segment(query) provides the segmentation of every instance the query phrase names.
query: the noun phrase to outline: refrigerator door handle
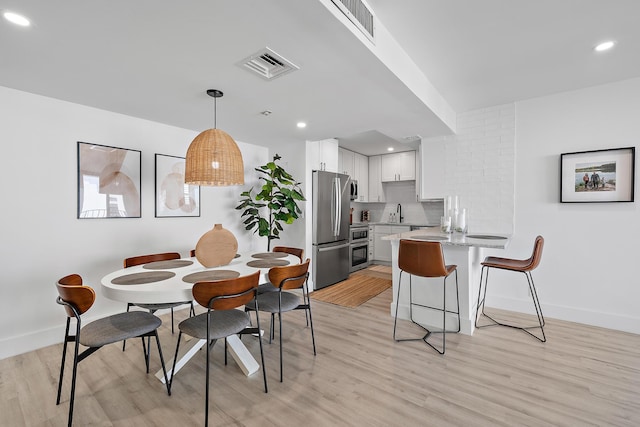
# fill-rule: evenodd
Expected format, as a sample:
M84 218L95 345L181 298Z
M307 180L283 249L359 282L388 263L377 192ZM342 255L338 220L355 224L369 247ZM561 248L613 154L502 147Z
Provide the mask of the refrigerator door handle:
M332 246L324 248L320 248L319 247L318 252L324 252L339 249L347 247L348 247L351 245L348 243L345 244L336 246Z
M340 186L340 178L335 177L334 180L334 184L335 206L336 208L335 213L335 217L334 236L339 236L341 216L342 206L341 207Z

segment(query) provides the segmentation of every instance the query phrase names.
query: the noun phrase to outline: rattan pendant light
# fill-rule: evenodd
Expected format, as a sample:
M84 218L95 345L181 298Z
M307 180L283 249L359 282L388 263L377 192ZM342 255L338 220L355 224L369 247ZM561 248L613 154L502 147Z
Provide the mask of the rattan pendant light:
M208 89L207 94L214 98L214 128L203 131L192 141L187 151L185 163L185 183L195 185L216 186L244 185L244 169L242 155L236 143L231 136L216 127L216 108L217 98L222 97L224 93L215 89Z

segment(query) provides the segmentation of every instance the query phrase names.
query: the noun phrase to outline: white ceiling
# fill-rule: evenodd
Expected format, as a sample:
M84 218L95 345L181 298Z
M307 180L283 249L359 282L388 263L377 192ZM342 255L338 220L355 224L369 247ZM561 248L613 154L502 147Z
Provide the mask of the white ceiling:
M447 133L449 128L326 8L327 0L182 0L91 1L81 0L0 0L0 9L24 13L35 23L31 29L18 28L0 19L0 85L197 131L213 126L212 99L204 92L213 87L226 93L218 102L217 125L238 140L261 145L300 144L307 140L337 137L345 147L368 155L382 152L385 146L415 135L426 137ZM454 110L458 112L640 76L640 27L636 22L640 12L640 1L634 0L367 0L380 22L386 27ZM237 66L238 61L267 46L299 66L300 70L267 82ZM597 55L590 49L598 42L611 37L619 42L613 51ZM308 122L307 128L299 129L294 125L301 120ZM273 112L268 117L259 114L266 109ZM181 141L176 143L182 150L188 142ZM411 145L396 143L399 150Z

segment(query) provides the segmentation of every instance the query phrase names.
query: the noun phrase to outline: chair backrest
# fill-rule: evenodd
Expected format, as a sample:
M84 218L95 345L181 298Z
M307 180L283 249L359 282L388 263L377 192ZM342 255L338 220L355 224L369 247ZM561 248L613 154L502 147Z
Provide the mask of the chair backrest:
M180 254L176 252L170 252L166 253L163 253L144 255L127 258L124 261L124 267L126 268L139 265L157 261L161 261L178 259L182 258Z
M310 261L310 259L306 259L306 261L302 263L285 266L277 266L270 269L268 274L269 280L275 287L285 290L290 289L296 289L302 287L308 276L308 272Z
M535 240L534 245L533 252L529 260L529 265L525 269L525 271L529 271L535 269L539 264L541 260L544 243L544 239L542 236L538 235Z
M60 299L66 303L74 306L79 315L89 310L89 309L94 303L96 296L95 291L90 287L83 285L82 277L77 274L72 274L59 279L56 285ZM69 317L74 317L76 316L73 310L67 305L65 305L65 309Z
M255 273L245 276L229 279L198 282L194 284L192 291L194 298L201 306L217 310L230 310L245 305L256 297L260 276L260 272L256 271Z
M398 265L400 269L413 275L425 277L443 277L448 275L447 269L445 264L442 246L440 242L410 240L402 239L400 242L398 258Z
M299 258L301 263L303 262L304 258L304 249L291 247L279 246L275 246L272 251L275 252L282 252L290 254L298 257Z

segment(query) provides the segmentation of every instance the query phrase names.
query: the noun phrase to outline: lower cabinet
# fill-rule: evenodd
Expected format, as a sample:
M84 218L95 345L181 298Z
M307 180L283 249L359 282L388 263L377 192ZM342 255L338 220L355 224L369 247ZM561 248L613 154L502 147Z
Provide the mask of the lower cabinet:
M375 262L391 263L391 244L389 240L382 240L383 237L391 235L410 231L410 226L393 225L375 225L373 228L373 254L372 261Z

